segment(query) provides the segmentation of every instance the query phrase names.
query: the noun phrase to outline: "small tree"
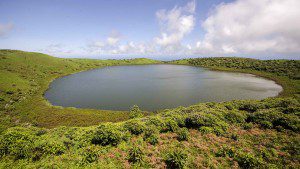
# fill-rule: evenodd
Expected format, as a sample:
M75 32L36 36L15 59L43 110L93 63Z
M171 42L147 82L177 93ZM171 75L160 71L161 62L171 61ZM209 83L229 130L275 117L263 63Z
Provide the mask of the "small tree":
M142 112L137 105L135 105L131 108L130 112L129 117L130 115L130 119L143 117L143 113Z

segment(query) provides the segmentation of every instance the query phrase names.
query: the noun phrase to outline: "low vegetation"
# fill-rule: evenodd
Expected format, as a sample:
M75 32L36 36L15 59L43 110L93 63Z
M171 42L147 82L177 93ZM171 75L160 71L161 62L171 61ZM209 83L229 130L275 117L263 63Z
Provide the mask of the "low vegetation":
M284 90L279 96L292 96L300 98L300 60L260 60L247 58L225 57L219 57L217 58L199 58L178 60L169 62L167 63L178 64L182 64L198 66L204 67L216 70L227 71L232 71L245 73L249 73L268 78L274 80L282 86L283 86Z
M69 126L86 126L95 125L101 122L113 122L125 120L129 118L128 112L84 109L66 108L50 105L43 96L44 93L47 89L50 82L56 78L81 71L108 66L118 65L141 64L151 64L160 63L160 62L148 59L116 60L103 60L81 59L69 59L57 58L47 55L39 53L27 52L11 50L0 50L0 109L1 113L0 122L0 131L2 131L9 126L18 126L27 122L29 122L35 126L51 128L62 125Z
M299 102L292 98L270 98L260 101L236 101L212 104L204 103L184 108L183 107L164 111L156 115L133 119L128 121L115 123L104 123L97 126L85 127L60 127L53 129L38 128L31 126L10 128L2 133L0 140L1 158L0 167L7 168L18 166L32 166L33 168L58 166L63 167L95 167L126 168L130 166L136 166L148 168L156 167L179 168L203 168L207 167L216 168L229 168L233 167L250 168L298 168L300 160L300 134ZM255 111L246 107L255 107ZM172 120L172 129L168 127ZM160 121L158 127L156 121Z
M159 62L144 59L140 60L111 60L103 61L79 59L60 59L41 54L18 51L0 50L0 87L1 105L0 168L300 168L300 117L299 84L297 71L299 71L299 61L292 61L286 65L291 65L290 70L287 66L281 73L271 72L278 67L269 61L270 70L255 70L265 77L269 76L286 85L297 84L288 88L283 85L285 92L281 95L286 97L269 98L262 100L240 100L217 103L202 103L187 107L180 107L173 109L168 109L155 113L142 113L138 106L133 106L130 112L120 112L66 108L52 106L44 100L43 94L51 80L61 76L80 71L103 66L126 64L158 63ZM232 62L231 58L215 58L203 63L198 59L189 59L172 62L179 64L190 64L214 68L253 73L255 68L241 66L246 60L234 58L236 67L224 66L228 62ZM283 63L291 61L278 61L279 65ZM252 62L264 62L267 66L267 61L256 61ZM215 62L220 64L212 66Z

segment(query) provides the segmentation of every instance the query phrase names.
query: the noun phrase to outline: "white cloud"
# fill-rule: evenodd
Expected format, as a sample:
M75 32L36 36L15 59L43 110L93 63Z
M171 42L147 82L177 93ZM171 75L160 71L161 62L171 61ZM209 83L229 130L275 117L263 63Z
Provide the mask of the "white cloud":
M292 53L300 53L300 9L299 11L300 4L300 0L238 0L231 3L224 3L219 5L203 23L202 26L206 32L204 39L199 41L195 46L194 53L211 53L226 54L230 53L237 54L255 54L266 53L270 54L285 53L285 54Z
M37 50L39 51L47 54L56 55L61 55L70 54L74 51L73 50L67 49L68 48L64 45L59 43L55 44L51 44L47 46L43 49Z
M121 38L121 35L118 31L114 30L110 33L109 37L107 37L106 43L111 46L113 46L117 45Z
M168 10L164 9L156 12L156 16L159 22L160 28L160 35L153 38L153 41L147 42L136 42L128 41L123 42L120 34L115 31L102 41L96 41L88 45L88 50L100 54L143 54L166 55L183 54L185 55L198 54L210 56L237 55L259 55L263 54L272 55L287 55L300 53L300 9L300 0L237 0L230 3L222 3L217 6L210 12L208 16L200 25L204 31L204 37L193 44L189 43L183 44L182 41L195 27L195 9L196 5L195 1L191 1L187 5L180 7L176 6L172 9Z
M1 24L0 22L0 37L2 37L8 34L14 27L15 26L11 23L5 24Z
M159 10L156 14L157 19L158 19L161 26L161 34L159 37L155 37L154 40L157 44L163 47L165 47L173 45L178 45L184 37L185 36L193 30L195 23L195 16L194 18L195 6L196 6L195 1L190 1L187 5L183 7L179 7L175 6L172 10Z
M153 41L147 42L136 42L130 41L123 43L121 41L122 39L120 33L114 31L107 37L105 41L95 41L89 44L85 50L92 54L152 54L156 55L167 54L181 53L192 47L189 45L182 45L181 42L183 38L193 30L195 23L195 16L194 18L196 3L195 5L195 1L190 1L186 6L180 7L175 6L172 10L160 10L156 12L156 16L159 21L161 28L161 35L158 37L154 37Z

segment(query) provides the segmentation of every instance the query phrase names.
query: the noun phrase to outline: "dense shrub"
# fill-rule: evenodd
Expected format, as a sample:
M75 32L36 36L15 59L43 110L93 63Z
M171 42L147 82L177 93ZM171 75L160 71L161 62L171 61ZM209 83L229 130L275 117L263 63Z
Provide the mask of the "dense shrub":
M300 120L298 116L297 115L289 114L285 114L275 109L269 109L265 110L262 110L254 113L249 116L248 119L249 121L260 124L262 127L267 128L276 128L276 126L281 126L286 129L288 129L294 131L300 131Z
M236 111L231 111L225 114L225 119L229 121L231 123L244 123L247 117L247 115L245 113Z
M116 145L120 143L124 137L124 132L121 131L120 128L115 125L111 123L106 123L108 124L103 124L97 127L97 128L93 137L91 141L92 141L93 144L96 144L104 146L109 145Z
M254 128L253 127L253 123L244 123L243 126L244 129L247 130Z
M131 119L135 118L139 118L143 117L143 113L142 112L137 105L134 105L131 109L129 115L129 116Z
M185 122L187 127L194 128L198 128L202 126L206 126L211 127L215 125L213 124L216 124L219 119L218 119L214 116L210 114L200 113L194 113L190 115L186 118Z
M99 157L99 151L98 147L94 146L89 146L84 148L82 154L81 152L82 157L82 161L84 164L87 163L91 163L97 161Z
M34 142L36 138L34 134L28 130L24 128L20 128L16 127L18 128L12 128L3 133L2 134L0 138L0 154L1 156L6 155L10 155L14 157L16 159L28 158L32 155L32 151L34 148Z
M262 166L263 160L262 161L261 157L254 156L253 154L249 153L240 152L236 154L234 158L238 163L241 168L249 169L252 168L260 168Z
M179 113L174 113L170 116L169 117L175 121L179 127L184 127L185 125L185 121L186 115L181 113L177 114Z
M138 120L131 120L124 123L124 128L130 132L131 133L137 135L142 134L146 127L144 123Z
M177 139L180 141L187 141L189 138L189 132L187 128L180 128L176 131L177 137Z
M166 154L166 157L165 155L164 160L167 166L167 168L172 169L180 169L184 167L187 159L188 157L187 153L182 150L176 149L177 150L172 150Z
M36 152L34 153L39 153L47 155L60 155L64 153L67 149L67 148L63 142L61 141L60 141L45 137L43 137L38 141L37 142L34 151Z
M158 143L158 137L159 131L154 127L156 126L150 126L146 128L144 134L143 138L144 140L145 141L151 144L152 145L154 145Z
M247 58L225 57L218 57L216 58L198 58L188 59L187 62L192 65L208 67L221 67L237 69L245 69L259 71L268 72L274 74L278 76L287 76L288 78L295 79L299 79L299 73L300 69L298 60L259 60Z
M266 128L264 129L269 129L273 128L273 124L271 122L267 121L261 121L260 123L261 127Z
M228 126L228 124L224 121L221 120L216 116L212 114L202 113L193 113L186 118L185 123L186 121L186 126L190 128L199 128L204 126L213 128L213 131L218 135L222 135L227 130Z
M242 110L252 113L258 110L260 105L258 104L253 103L249 102L250 103L245 103L240 105L239 110Z
M292 115L285 115L283 116L278 118L273 121L273 125L276 126L281 126L285 128L285 129L289 129L293 131L298 132L300 131L300 120L298 116Z
M129 149L128 160L129 162L134 163L142 164L144 161L144 153L140 147L136 145L133 146L133 147Z
M166 126L163 120L163 119L158 116L150 116L149 118L148 116L145 122L146 126L150 126L152 125L156 127L159 131L162 131L165 127L166 129Z
M234 147L223 146L222 148L218 150L215 154L216 157L228 157L233 158L235 155L235 151Z
M163 129L164 132L168 132L169 131L174 132L179 128L178 123L174 120L171 118L169 117L164 119L166 120L164 121L165 125Z
M210 127L203 126L199 128L199 131L204 134L207 134L215 132L213 131L215 130L211 127Z

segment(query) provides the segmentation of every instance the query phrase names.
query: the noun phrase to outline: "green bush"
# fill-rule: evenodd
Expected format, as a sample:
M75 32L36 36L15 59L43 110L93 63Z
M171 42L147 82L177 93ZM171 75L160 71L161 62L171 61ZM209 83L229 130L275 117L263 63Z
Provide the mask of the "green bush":
M262 166L263 160L262 161L261 157L257 157L250 153L239 152L239 154L238 152L234 158L238 163L241 168L249 169L252 168L260 168Z
M108 124L103 124L97 127L97 128L93 137L91 141L92 141L93 144L105 146L108 145L114 145L114 146L120 143L122 140L124 136L124 132L121 131L120 128L115 125L111 123L106 123Z
M247 115L245 113L236 111L231 111L225 114L225 119L229 121L231 123L244 123L247 117Z
M164 122L165 124L165 128L162 130L165 132L172 131L170 132L175 132L179 127L177 122L171 118L166 118Z
M174 113L170 116L169 117L171 118L176 122L179 127L185 127L185 115L183 114Z
M144 140L145 141L151 144L152 145L154 145L158 143L158 136L159 132L158 131L154 126L151 126L147 128L146 127L143 138Z
M34 149L34 142L36 138L34 134L35 133L28 132L30 131L24 128L23 128L15 127L17 128L12 128L3 133L2 134L0 138L0 156L6 155L10 155L14 157L16 159L20 159L27 158L31 157L33 149Z
M249 102L247 103L241 104L239 108L239 110L243 110L248 112L251 113L252 113L258 110L260 105L256 103Z
M131 133L135 135L139 135L140 134L144 132L142 131L144 131L146 127L144 123L138 120L131 120L124 123L124 128L127 130Z
M142 164L144 161L144 153L140 147L136 145L133 146L133 147L129 149L128 160L130 162L136 164L136 163L138 164Z
M253 123L244 123L243 126L244 129L247 130L254 128L253 127Z
M235 151L234 147L223 146L222 148L218 150L215 154L216 157L226 157L233 158L235 155Z
M186 126L189 128L198 128L203 126L212 127L219 126L225 129L227 128L225 127L229 125L227 124L216 116L212 114L206 113L194 113L190 115L185 119Z
M166 154L166 157L165 155L164 160L167 166L167 168L172 169L182 169L184 167L188 157L187 153L182 150L176 149L177 150L172 150Z
M204 134L207 134L215 132L213 131L215 130L211 127L210 127L203 126L199 128L199 131Z
M260 124L262 126L271 127L271 123L273 127L276 128L276 126L282 126L283 128L291 130L296 132L299 131L300 131L300 121L299 116L291 114L285 114L275 109L266 109L268 110L264 110L256 112L252 114L248 117L249 121Z
M261 121L260 123L261 127L266 128L264 129L269 129L273 128L273 126L271 122L267 121Z
M145 122L146 126L150 126L152 125L156 127L159 131L163 131L164 128L166 128L166 126L163 120L163 119L158 116L151 116L147 117L147 118Z
M91 163L97 161L99 157L99 151L98 147L94 146L89 146L84 148L82 154L81 152L83 159L82 157L82 161L85 165L87 163Z
M213 129L214 133L218 136L220 136L224 134L225 134L226 129L225 131L222 127L218 126L217 126L213 127Z
M38 141L37 142L34 151L39 154L39 153L47 155L60 155L64 153L67 149L67 148L63 142L61 141L60 141L45 137L43 137ZM35 158L37 158L36 156Z
M300 121L299 117L295 115L291 115L287 114L288 115L285 115L274 120L273 123L274 126L282 126L283 128L291 130L295 132L299 132L300 130Z
M215 115L210 113L193 113L187 117L185 121L188 128L198 128L198 129L202 127L211 127L213 130L217 135L221 135L225 133L229 125L224 121ZM202 132L206 133L207 132L203 130L207 129L210 130L210 128L201 128Z
M177 139L180 141L187 141L189 138L189 132L187 128L180 128L176 131L177 137Z
M131 109L129 115L129 116L131 119L135 118L139 118L143 117L143 113L142 112L137 105L134 105Z

